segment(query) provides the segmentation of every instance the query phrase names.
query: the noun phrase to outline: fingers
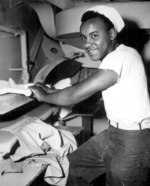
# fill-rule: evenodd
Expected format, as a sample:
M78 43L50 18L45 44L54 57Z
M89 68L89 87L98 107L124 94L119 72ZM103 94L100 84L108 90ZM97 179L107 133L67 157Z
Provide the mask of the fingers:
M48 93L50 88L52 88L52 86L47 84L40 83L36 83L35 85L42 88L44 91Z
M31 96L29 97L38 98L37 94L40 94L38 92L39 88L38 90L37 86L33 85L34 86L30 86L29 88L31 91Z
M29 97L34 98L36 98L35 94L35 90L34 86L31 86L27 88L31 91L31 93Z
M39 86L44 86L44 84L39 82L38 82L34 85Z

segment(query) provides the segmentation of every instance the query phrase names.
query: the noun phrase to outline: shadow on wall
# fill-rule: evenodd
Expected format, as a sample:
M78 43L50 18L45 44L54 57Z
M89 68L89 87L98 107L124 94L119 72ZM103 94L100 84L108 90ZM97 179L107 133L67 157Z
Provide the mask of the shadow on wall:
M147 43L149 39L149 35L147 30L145 29L140 29L138 25L134 22L130 20L125 20L125 25L126 25L125 27L120 34L118 38L120 42L121 42L138 50L138 52L142 55L145 44Z

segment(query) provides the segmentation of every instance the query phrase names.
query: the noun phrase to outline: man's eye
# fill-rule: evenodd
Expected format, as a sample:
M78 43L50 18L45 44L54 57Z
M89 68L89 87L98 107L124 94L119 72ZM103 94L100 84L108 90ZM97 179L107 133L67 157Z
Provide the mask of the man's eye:
M86 39L85 37L81 35L80 37L82 41Z
M94 39L98 37L98 35L97 34L93 34L91 37Z

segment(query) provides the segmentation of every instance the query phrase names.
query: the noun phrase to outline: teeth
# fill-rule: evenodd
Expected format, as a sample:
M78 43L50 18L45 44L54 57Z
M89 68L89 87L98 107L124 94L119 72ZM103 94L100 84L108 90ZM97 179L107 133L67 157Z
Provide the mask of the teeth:
M89 52L93 51L91 48L90 50L86 50Z
M90 53L96 50L97 49L95 49L86 50L89 52Z
M91 50L87 52L92 53L93 53L94 50Z

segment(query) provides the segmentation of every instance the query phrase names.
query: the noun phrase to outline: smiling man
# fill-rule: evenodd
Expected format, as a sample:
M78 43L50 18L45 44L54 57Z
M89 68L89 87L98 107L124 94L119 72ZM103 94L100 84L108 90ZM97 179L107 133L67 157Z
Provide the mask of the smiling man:
M41 86L37 85L30 87L37 100L58 105L70 105L75 104L89 97L99 91L102 91L103 99L107 117L109 122L109 128L96 135L82 145L68 157L70 164L70 171L67 186L91 185L97 177L98 177L106 172L106 186L148 186L150 182L150 103L147 84L147 80L143 64L142 59L138 52L134 49L117 42L117 36L124 27L124 22L117 10L109 6L98 6L90 8L82 15L80 30L83 46L92 61L101 60L100 66L96 73L92 75L78 84L61 90L53 90L45 91Z

